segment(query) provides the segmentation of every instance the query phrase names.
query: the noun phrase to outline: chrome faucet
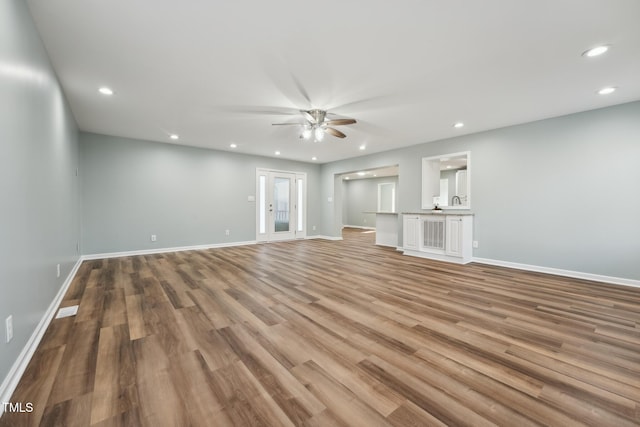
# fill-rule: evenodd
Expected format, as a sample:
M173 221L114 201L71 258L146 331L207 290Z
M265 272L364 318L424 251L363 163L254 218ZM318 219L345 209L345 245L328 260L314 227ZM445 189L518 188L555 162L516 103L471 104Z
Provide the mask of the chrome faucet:
M452 205L461 205L461 201L460 197L456 195L452 197ZM457 204L456 202L457 199Z

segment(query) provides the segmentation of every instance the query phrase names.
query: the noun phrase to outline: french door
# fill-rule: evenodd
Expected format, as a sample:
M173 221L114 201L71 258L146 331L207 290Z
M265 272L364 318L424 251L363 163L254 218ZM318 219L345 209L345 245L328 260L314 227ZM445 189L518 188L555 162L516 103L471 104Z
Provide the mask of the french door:
M300 173L257 169L256 178L256 203L257 207L256 218L257 222L256 233L256 240L260 242L269 241L288 240L306 237L306 174Z

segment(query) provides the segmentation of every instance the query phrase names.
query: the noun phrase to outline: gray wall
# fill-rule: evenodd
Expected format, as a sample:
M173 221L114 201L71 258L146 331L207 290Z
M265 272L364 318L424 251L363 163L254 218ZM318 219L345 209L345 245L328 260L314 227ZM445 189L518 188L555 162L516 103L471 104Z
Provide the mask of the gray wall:
M449 139L323 165L321 178L324 198L322 202L323 233L339 237L342 213L339 205L328 202L327 197L336 194L342 196L341 186L335 184L335 174L399 163L399 211L420 211L421 157L471 150L472 199L471 206L474 213L474 239L479 241L479 248L474 250L474 256L484 258L631 279L640 279L640 166L640 101L627 104Z
M81 133L83 248L85 254L92 254L250 241L256 239L256 204L247 200L248 195L255 195L256 167L307 173L308 200L307 235L318 234L311 227L320 225L319 202L319 165L219 151L87 133ZM150 242L150 234L157 234L157 242ZM228 228L230 236L224 235Z
M2 197L0 217L0 384L4 381L10 369L65 280L79 256L76 250L80 228L77 178L75 172L78 165L77 129L26 5L23 0L2 0L0 4L0 193ZM5 343L5 319L13 314L14 338L9 344ZM56 278L56 266L61 263L61 278Z
M359 226L364 227L375 227L375 222L376 218L375 214L368 214L363 212L374 212L378 210L378 184L383 183L396 183L397 188L397 177L382 177L380 178L356 179L357 180L342 181L343 189L343 204L342 211L343 225Z

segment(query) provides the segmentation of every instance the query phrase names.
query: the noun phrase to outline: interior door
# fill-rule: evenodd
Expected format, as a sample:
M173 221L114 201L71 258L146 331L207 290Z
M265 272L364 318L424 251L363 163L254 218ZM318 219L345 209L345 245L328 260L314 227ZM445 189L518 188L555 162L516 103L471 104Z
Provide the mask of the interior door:
M289 240L305 236L305 227L306 181L303 174L297 174L293 172L270 171L262 169L257 169L257 241L268 241Z

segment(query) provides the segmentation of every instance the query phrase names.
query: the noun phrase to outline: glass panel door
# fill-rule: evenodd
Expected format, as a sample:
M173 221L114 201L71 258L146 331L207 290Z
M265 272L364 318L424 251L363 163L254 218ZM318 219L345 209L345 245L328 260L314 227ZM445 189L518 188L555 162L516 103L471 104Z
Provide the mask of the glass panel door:
M273 184L273 202L272 206L273 212L273 224L275 232L286 232L290 231L290 221L291 205L290 200L292 183L290 178L280 177L274 177Z
M265 241L284 240L305 237L306 231L306 188L305 184L306 174L298 174L287 172L281 172L257 169L256 192L257 196L256 241Z

